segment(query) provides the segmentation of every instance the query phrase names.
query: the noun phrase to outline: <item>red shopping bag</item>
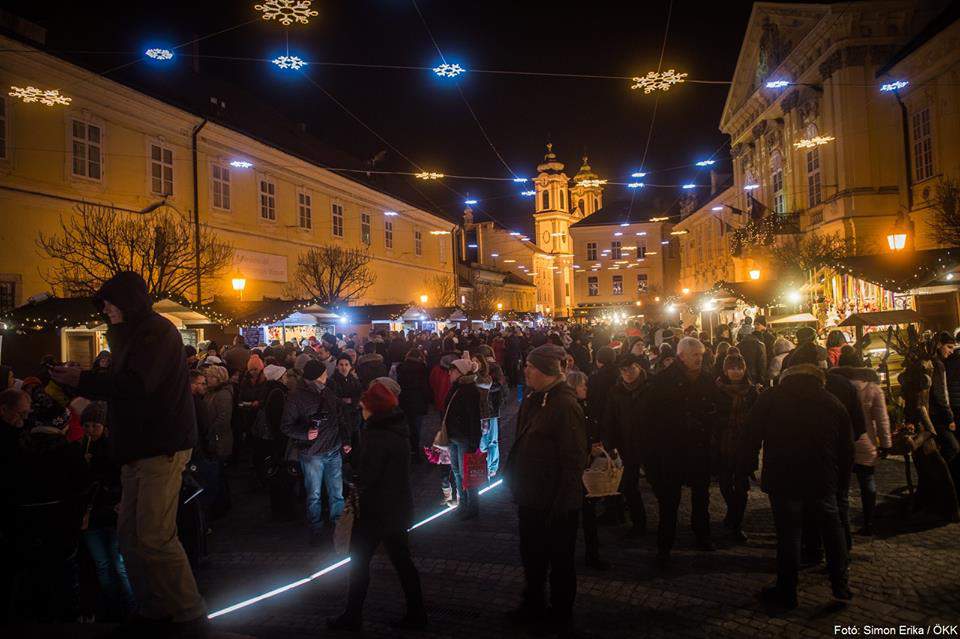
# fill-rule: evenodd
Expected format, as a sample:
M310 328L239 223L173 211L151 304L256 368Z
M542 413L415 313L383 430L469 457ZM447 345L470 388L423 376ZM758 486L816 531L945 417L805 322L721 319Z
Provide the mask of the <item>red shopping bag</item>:
M475 488L481 486L486 483L488 478L487 453L478 451L473 453L464 453L462 467L463 471L463 484L465 489Z

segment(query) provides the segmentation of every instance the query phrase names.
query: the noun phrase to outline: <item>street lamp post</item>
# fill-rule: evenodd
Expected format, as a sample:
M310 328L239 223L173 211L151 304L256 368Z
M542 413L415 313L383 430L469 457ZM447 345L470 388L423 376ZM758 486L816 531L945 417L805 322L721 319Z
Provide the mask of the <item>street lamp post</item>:
M245 278L239 276L232 279L231 282L233 290L238 291L238 299L242 301L243 290L245 289L246 282Z

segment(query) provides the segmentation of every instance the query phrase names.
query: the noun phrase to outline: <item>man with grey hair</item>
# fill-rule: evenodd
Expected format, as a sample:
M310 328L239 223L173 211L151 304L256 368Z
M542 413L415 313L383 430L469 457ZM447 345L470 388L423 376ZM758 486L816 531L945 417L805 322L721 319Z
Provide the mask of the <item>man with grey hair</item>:
M710 538L709 503L711 440L716 427L718 391L711 374L703 366L704 346L697 338L685 337L678 342L677 360L668 368L652 379L647 396L647 419L643 422L642 451L647 477L653 487L659 506L658 550L657 563L661 569L667 569L676 534L677 516L683 485L691 487L692 525L698 550L715 550Z

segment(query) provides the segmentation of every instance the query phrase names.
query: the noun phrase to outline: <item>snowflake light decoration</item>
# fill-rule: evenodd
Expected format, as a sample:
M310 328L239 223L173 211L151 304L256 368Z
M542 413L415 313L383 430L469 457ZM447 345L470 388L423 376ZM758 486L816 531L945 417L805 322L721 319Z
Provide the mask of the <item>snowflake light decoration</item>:
M310 17L317 17L318 11L310 9L313 0L264 0L262 4L258 4L253 8L264 13L261 17L265 20L278 20L283 26L288 26L296 22L307 25Z
M253 166L251 162L243 160L235 160L230 162L230 165L236 168L249 168Z
M794 143L795 148L802 149L814 148L818 146L823 145L836 139L832 136L815 136L814 138L802 139Z
M150 48L145 51L146 56L159 61L165 61L173 58L173 52L168 49L160 48Z
M23 88L15 86L11 86L11 91L7 94L13 97L20 98L23 102L28 103L39 102L44 105L49 106L53 106L57 104L64 105L68 105L72 100L72 98L61 95L58 89L44 90L31 86Z
M534 190L527 190L521 192L521 195L528 197L536 195L536 191ZM515 235L518 236L521 234L517 233L511 233L511 235Z
M434 73L441 77L455 77L465 72L466 70L458 64L452 64L444 63L439 66L432 69Z
M897 91L909 85L909 81L898 80L893 82L881 85L880 92L890 92Z
M427 180L434 180L439 179L444 177L444 174L440 173L430 172L422 172L415 175L418 179Z
M297 56L284 55L276 58L271 62L279 68L284 69L299 70L308 64L308 63Z
M673 84L683 83L688 74L686 73L676 73L674 69L670 69L660 73L651 71L643 77L634 77L631 89L643 89L646 95L656 90L668 91Z
M599 179L586 179L578 182L576 185L584 187L599 187L607 183L607 180Z

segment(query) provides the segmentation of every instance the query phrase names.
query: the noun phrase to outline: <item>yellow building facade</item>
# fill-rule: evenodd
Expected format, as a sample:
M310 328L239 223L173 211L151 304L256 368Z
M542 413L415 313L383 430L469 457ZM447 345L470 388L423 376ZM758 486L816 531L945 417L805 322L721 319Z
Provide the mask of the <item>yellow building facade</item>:
M52 264L40 258L35 242L40 233L57 233L61 217L69 219L81 202L139 211L161 202L192 222L195 187L200 222L235 249L234 264L214 279L202 281L203 300L218 296L236 296L231 279L245 279L244 300L292 296L298 256L314 247L330 244L369 250L375 282L357 303L376 304L416 301L425 291L425 283L436 274L453 276L452 222L336 173L230 127L219 119L204 119L42 52L7 53L0 60L0 83L3 87L0 156L0 240L6 248L0 254L0 306L21 305L28 297L51 289L42 275ZM7 95L11 87L57 88L71 102L49 106ZM0 37L0 46L9 49L28 49L23 43Z

